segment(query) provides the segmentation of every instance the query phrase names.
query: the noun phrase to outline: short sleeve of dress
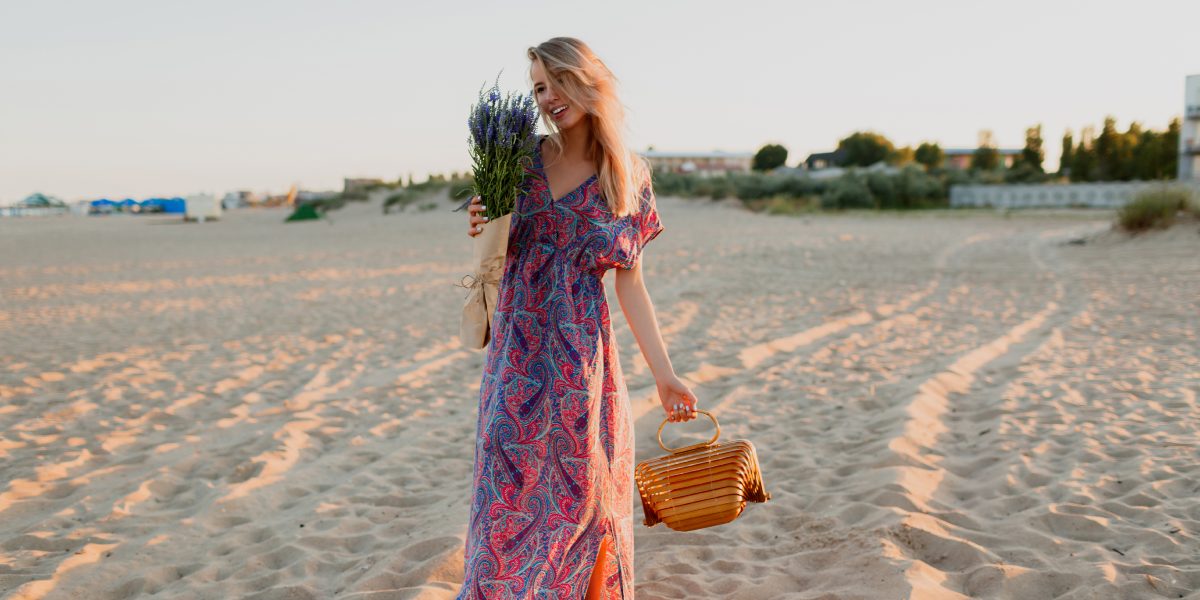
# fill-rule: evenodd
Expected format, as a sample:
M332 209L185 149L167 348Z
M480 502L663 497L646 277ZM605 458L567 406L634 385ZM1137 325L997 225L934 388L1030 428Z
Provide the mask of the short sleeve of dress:
M640 248L644 248L647 243L659 235L665 228L660 219L657 209L655 196L652 184L648 178L640 193L641 203L641 209L638 214L640 221L638 228L640 235Z
M637 213L630 216L633 226L633 234L635 245L627 261L618 266L627 269L631 269L636 265L646 245L660 234L665 228L661 221L657 210L655 196L651 179L648 175L639 192L640 205Z

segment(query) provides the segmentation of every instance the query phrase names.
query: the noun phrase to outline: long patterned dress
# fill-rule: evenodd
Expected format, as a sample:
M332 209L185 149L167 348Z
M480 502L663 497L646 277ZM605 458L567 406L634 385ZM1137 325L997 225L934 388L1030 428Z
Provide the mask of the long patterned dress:
M540 142L516 204L481 386L473 478L473 493L465 550L465 578L458 599L491 600L514 598L583 599L603 538L609 538L606 564L602 565L606 598L633 598L633 425L626 386L619 363L602 277L609 268L634 268L645 245L662 231L650 182L642 183L640 212L614 219L595 175L560 199L552 199L542 163Z

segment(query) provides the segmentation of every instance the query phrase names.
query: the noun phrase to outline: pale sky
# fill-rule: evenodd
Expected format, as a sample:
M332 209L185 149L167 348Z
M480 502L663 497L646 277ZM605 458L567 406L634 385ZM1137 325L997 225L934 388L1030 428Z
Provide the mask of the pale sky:
M1021 147L1026 126L1042 123L1050 169L1057 165L1061 134L1115 116L1122 130L1134 119L1157 130L1183 111L1184 77L1200 72L1200 1L1158 1L835 1L439 2L361 1L3 1L0 5L0 204L9 204L36 190L68 200L181 195L244 189L280 194L294 183L311 190L340 189L342 176L394 178L468 169L465 118L480 87L503 69L502 88L527 90L527 47L559 34L578 37L593 47L620 79L622 101L628 108L629 141L635 149L754 151L767 142L789 148L789 166L860 128L879 131L901 146L936 140L944 147L974 147L979 129L991 129L1001 147Z

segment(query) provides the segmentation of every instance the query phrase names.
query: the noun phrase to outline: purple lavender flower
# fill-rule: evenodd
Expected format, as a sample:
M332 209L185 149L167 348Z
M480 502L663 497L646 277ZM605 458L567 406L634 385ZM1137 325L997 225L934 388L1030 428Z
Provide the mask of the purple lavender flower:
M518 191L524 180L525 168L531 163L536 139L536 112L533 97L524 94L500 93L498 82L489 89L481 89L478 101L471 109L467 122L469 132L468 143L474 170L474 192L483 198L487 216L493 220L512 211Z

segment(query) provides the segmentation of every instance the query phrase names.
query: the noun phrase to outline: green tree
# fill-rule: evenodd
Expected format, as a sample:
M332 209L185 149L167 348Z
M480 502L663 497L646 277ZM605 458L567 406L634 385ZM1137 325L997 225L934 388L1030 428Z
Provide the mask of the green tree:
M1138 171L1138 163L1139 146L1142 142L1144 132L1140 124L1136 121L1130 123L1128 130L1118 136L1115 152L1115 164L1113 176L1116 180L1127 181L1139 178Z
M876 208L874 199L871 192L864 179L851 173L847 173L829 183L821 196L821 208L835 209L860 208Z
M1017 161L1012 168L1005 169L1002 171L1004 183L1040 183L1046 181L1048 176L1042 171L1038 170L1032 165L1028 163Z
M944 154L938 143L930 143L926 142L919 145L914 154L915 161L930 169L935 168L941 165L944 159Z
M994 170L1000 165L1000 157L998 149L991 147L981 146L976 149L972 155L970 167L973 169L984 170Z
M979 141L977 149L973 153L971 160L970 168L974 170L990 171L996 169L1000 164L1000 156L995 144L992 132L989 130L981 130L979 136Z
M1094 128L1086 125L1081 131L1081 138L1079 144L1074 148L1070 169L1070 181L1075 182L1097 181L1096 170L1097 158L1094 146Z
M895 181L896 177L880 172L867 173L866 179L866 183L872 197L873 207L877 209L884 208L898 208L898 196Z
M1161 170L1163 177L1173 179L1177 177L1179 156L1178 152L1181 123L1180 119L1177 117L1170 122L1166 131L1162 137L1161 143L1166 150L1160 159L1161 163Z
M782 166L786 163L788 152L786 148L781 145L775 144L767 144L758 150L753 159L753 169L757 171L767 171Z
M1064 133L1061 158L1059 162L1059 176L1068 176L1071 182L1146 180L1175 178L1177 171L1177 149L1181 124L1179 118L1172 119L1165 131L1148 130L1136 121L1132 121L1125 132L1118 131L1114 117L1106 116L1100 134L1096 135L1094 126L1083 126L1077 143L1069 129ZM1031 144L1030 135L1027 131L1027 147L1022 157L1028 156Z
M887 138L880 134L868 131L853 132L850 136L839 141L837 149L842 155L839 166L868 166L887 159L894 150L894 146Z
M1044 172L1043 163L1044 159L1044 155L1042 133L1042 128L1040 124L1026 129L1025 134L1025 145L1021 153L1019 161L1021 165L1025 165L1033 171L1040 173Z
M1119 157L1120 134L1116 131L1115 117L1109 116L1105 118L1100 135L1096 137L1094 145L1095 159L1095 181L1107 181L1115 179Z
M998 168L1000 164L1000 155L998 149L991 147L981 146L976 149L972 155L971 159L970 168L980 170L994 170Z
M1163 134L1149 130L1144 131L1138 131L1138 137L1134 144L1132 155L1132 168L1133 178L1139 180L1146 180L1161 179L1162 175L1160 171L1161 166L1162 140Z
M889 153L886 159L889 165L904 165L912 163L914 160L914 150L909 146L898 148Z
M1058 171L1059 175L1069 175L1070 171L1070 166L1073 159L1073 136L1071 130L1067 129L1064 134L1062 140L1062 151Z
M1133 178L1141 180L1170 179L1175 178L1178 158L1178 139L1180 123L1178 117L1170 123L1165 131L1142 130L1131 125L1129 133L1138 135L1131 154Z

